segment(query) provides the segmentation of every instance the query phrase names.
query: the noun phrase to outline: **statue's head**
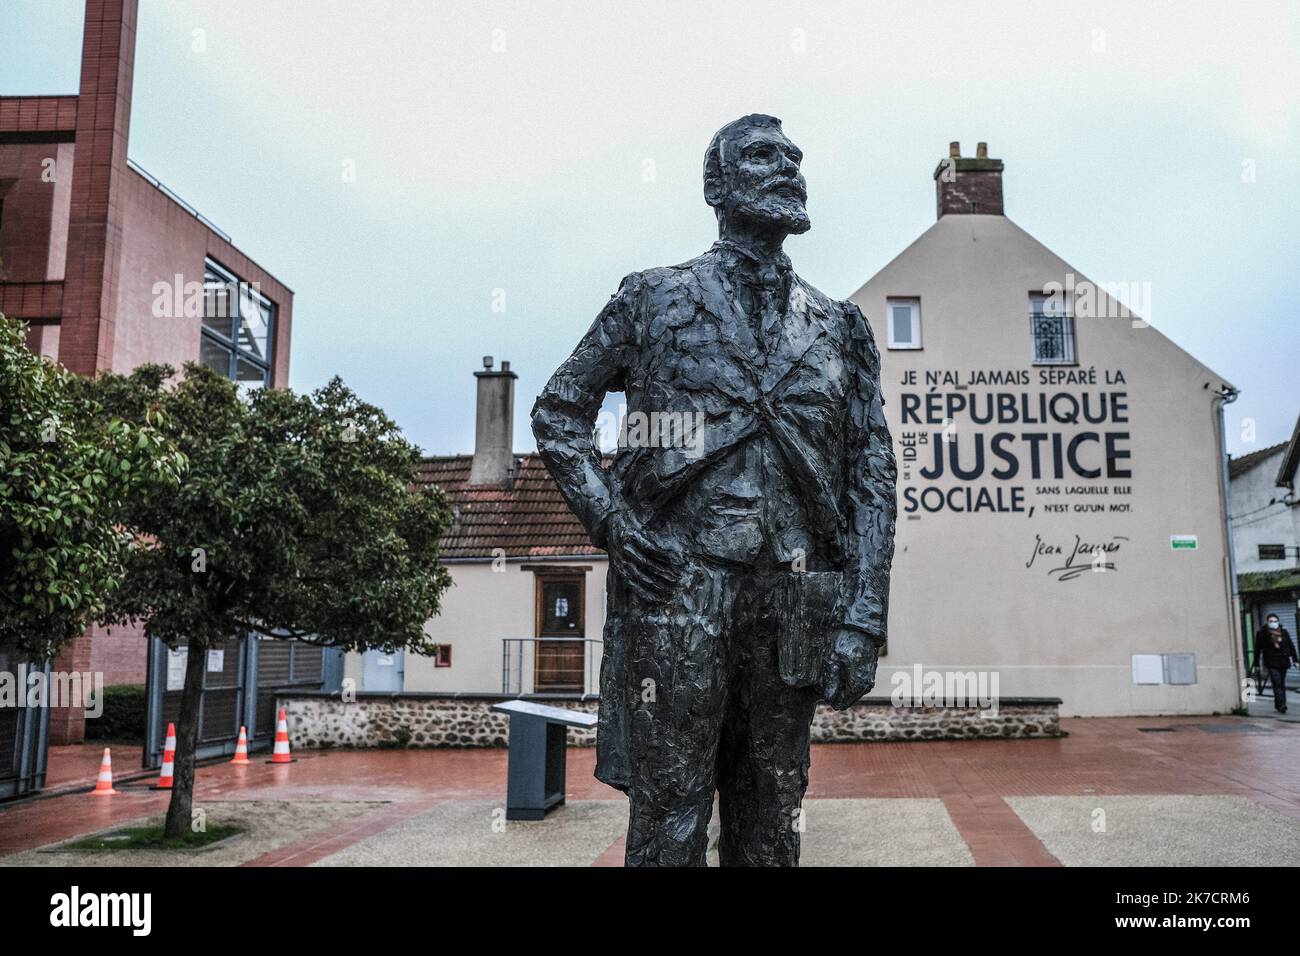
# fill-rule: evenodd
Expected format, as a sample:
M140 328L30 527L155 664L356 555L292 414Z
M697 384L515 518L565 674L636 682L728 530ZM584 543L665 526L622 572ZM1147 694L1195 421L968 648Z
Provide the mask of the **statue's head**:
M811 224L806 209L806 183L800 172L802 153L782 132L780 119L762 114L751 114L725 125L713 137L706 152L704 167L704 190L706 201L714 208L722 232L741 230L779 231L785 234L799 234L807 231Z

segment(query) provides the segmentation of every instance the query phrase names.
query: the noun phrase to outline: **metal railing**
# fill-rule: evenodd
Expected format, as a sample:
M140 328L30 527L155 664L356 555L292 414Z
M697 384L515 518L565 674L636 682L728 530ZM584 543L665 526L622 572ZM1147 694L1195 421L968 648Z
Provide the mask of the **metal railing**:
M127 165L194 217L222 238L228 243L233 244L232 237L218 227L192 205L128 156Z
M512 695L555 693L593 695L599 693L598 676L602 641L597 639L554 637L502 638L502 693Z

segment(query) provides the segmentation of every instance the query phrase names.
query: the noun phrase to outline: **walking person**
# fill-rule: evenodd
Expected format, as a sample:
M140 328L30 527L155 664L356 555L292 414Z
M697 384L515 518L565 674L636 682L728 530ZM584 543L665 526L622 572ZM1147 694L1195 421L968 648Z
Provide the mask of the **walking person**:
M1274 708L1278 713L1287 714L1286 673L1292 661L1300 662L1288 631L1281 625L1277 614L1268 614L1265 626L1256 633L1252 670L1258 675L1261 657L1274 690Z

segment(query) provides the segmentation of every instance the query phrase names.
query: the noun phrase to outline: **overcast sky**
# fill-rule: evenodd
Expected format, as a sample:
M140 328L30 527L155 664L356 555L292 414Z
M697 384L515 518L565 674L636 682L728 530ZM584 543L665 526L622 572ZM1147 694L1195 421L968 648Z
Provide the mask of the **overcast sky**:
M1152 324L1243 390L1229 412L1229 449L1238 454L1288 438L1300 408L1300 238L1300 5L1288 3L785 3L327 2L141 0L129 155L233 236L237 245L295 291L291 385L306 390L338 373L365 398L382 406L431 454L473 450L473 372L488 353L518 370L515 448L534 448L526 417L535 395L627 272L696 256L715 238L714 218L700 196L701 154L715 128L746 112L773 112L804 151L814 229L786 245L800 273L835 298L847 297L934 221L933 169L955 139L969 156L980 139L1004 162L1007 215L1080 271L1096 280L1150 282ZM0 93L76 93L83 7L81 0L0 0Z

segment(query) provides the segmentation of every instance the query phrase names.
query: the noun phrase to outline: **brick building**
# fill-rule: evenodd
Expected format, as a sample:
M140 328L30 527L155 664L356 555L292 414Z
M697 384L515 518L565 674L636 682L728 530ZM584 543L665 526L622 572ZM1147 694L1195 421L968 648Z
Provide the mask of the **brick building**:
M229 237L127 157L138 0L87 0L78 95L60 96L0 96L0 313L29 322L28 346L78 373L125 372L143 363L202 361L250 387L287 386L293 292L233 245ZM95 628L66 649L55 669L103 672L105 684L145 682L146 644L138 630ZM57 710L52 715L51 740L56 743L82 740L84 721L80 710Z

